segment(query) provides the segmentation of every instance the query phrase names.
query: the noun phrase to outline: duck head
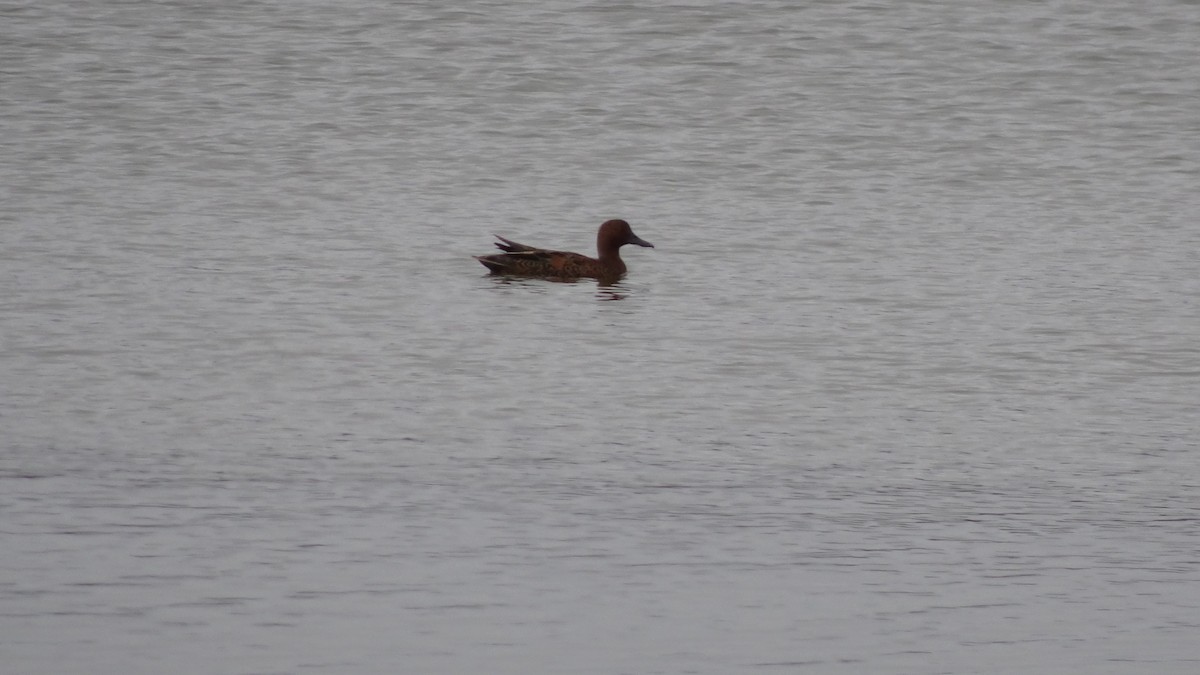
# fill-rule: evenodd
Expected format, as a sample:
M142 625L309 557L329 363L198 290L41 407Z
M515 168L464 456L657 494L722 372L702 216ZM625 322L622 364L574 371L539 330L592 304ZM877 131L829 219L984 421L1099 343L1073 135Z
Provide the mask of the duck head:
M611 254L615 254L620 247L627 244L632 244L640 246L654 248L653 244L638 237L632 230L627 220L613 219L603 223L599 230L597 240L597 248L602 259Z

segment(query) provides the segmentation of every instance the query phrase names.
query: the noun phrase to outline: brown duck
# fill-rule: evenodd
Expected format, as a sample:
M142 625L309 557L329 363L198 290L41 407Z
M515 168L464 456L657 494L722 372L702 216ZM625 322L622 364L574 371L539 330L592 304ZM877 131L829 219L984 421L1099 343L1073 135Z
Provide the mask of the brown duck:
M627 269L619 254L620 247L629 244L653 248L652 244L636 236L627 222L619 219L607 221L600 226L597 237L598 258L591 258L577 253L546 250L524 245L496 235L499 240L495 245L505 253L475 257L494 274L533 276L563 279L592 278L613 280L621 277Z

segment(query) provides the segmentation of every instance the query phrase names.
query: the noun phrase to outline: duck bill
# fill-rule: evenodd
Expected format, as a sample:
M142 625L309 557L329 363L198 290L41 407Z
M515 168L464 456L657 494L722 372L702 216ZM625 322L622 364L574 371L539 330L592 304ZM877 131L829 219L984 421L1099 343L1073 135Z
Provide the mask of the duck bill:
M636 235L631 235L631 239L626 243L634 244L639 246L644 247L654 248L654 245L649 242L642 239Z

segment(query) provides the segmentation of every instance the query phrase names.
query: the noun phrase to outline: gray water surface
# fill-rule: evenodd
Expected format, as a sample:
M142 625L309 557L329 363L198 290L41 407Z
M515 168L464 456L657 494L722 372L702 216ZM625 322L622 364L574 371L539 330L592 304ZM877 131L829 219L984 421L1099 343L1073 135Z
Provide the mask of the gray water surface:
M656 6L598 3L47 2L0 7L0 663L11 673L847 673L1194 673L1200 671L1200 468L1197 461L1200 389L1200 5L1187 2L694 3ZM470 256L488 251L493 232L535 245L591 253L598 223L621 216L658 248L627 251L628 277L616 286L491 278Z

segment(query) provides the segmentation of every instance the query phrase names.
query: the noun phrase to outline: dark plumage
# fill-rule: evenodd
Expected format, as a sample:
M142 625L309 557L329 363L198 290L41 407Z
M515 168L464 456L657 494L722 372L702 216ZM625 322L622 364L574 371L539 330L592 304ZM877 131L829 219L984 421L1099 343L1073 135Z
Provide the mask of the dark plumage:
M626 266L619 256L619 247L629 244L652 248L653 245L635 235L627 222L623 220L608 220L600 226L597 236L598 258L591 258L577 253L548 250L527 246L496 235L499 240L495 245L505 253L475 257L494 274L504 274L567 279L580 278L617 279L626 272Z

